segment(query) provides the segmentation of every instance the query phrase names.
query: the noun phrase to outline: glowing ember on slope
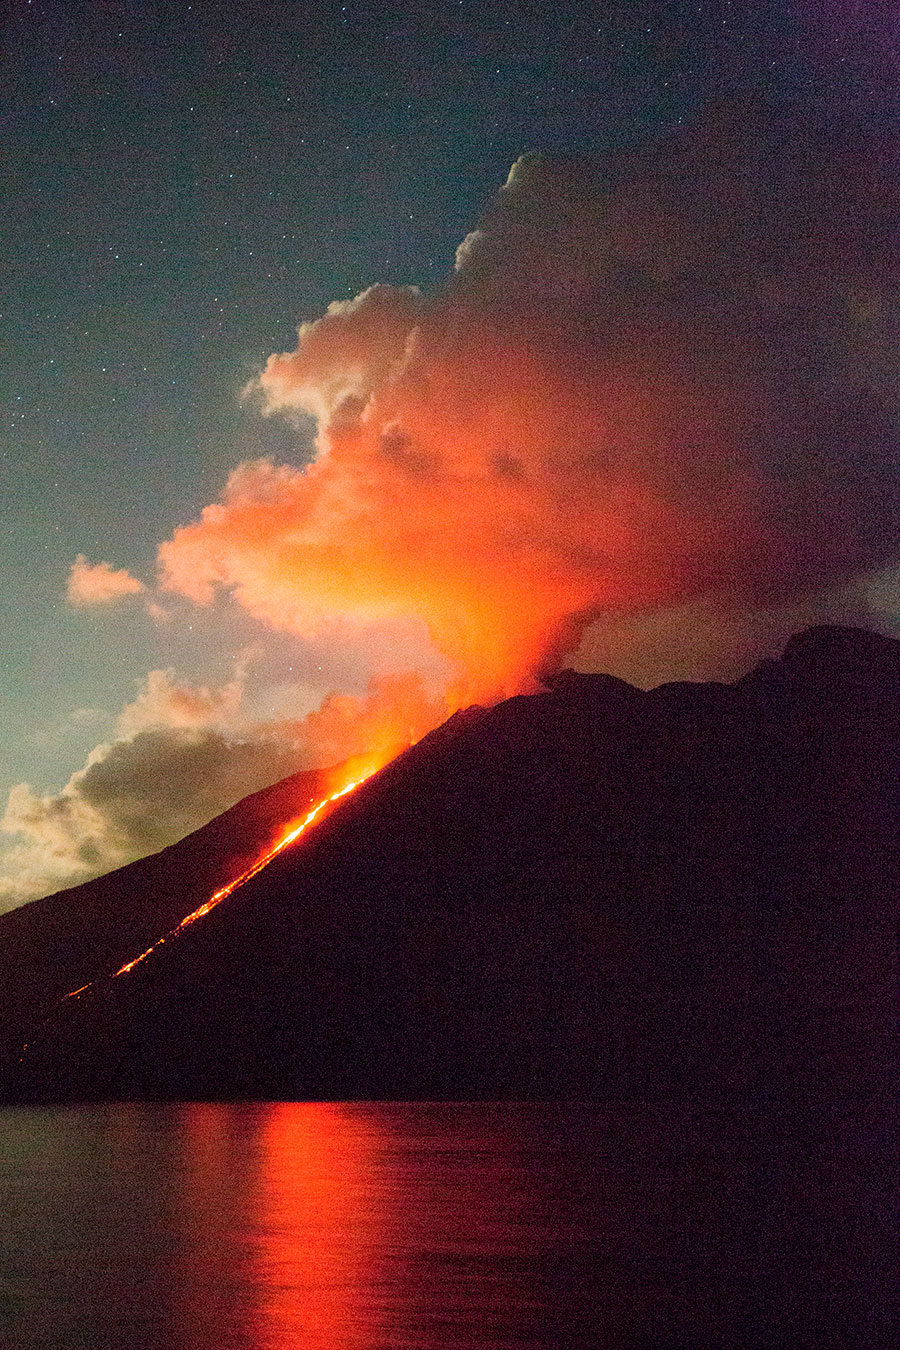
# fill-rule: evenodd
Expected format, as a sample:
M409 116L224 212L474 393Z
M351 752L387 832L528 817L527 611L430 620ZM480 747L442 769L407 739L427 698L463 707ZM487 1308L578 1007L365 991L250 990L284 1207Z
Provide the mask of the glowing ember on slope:
M180 923L136 957L116 970L111 978L121 976L131 971L165 943L179 934L189 926L209 913L223 900L258 874L286 848L300 837L320 816L327 807L350 793L374 773L379 765L369 767L354 779L320 801L298 823L288 826L286 833L249 868L232 881L213 893L207 901L184 917ZM93 987L94 981L66 994L65 998L76 998Z

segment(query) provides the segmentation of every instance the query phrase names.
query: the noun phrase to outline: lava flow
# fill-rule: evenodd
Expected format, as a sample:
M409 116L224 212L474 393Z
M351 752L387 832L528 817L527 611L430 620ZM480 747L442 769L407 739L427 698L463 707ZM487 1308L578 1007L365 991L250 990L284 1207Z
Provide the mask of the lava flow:
M246 870L233 880L212 894L207 901L184 917L177 926L165 934L144 951L114 972L111 979L127 974L168 941L176 937L186 928L206 915L223 900L258 874L286 848L301 836L319 817L327 807L353 791L375 772L375 768L371 768L318 802L299 823L288 827L287 832ZM77 998L92 988L97 981L91 981L66 995L64 999Z

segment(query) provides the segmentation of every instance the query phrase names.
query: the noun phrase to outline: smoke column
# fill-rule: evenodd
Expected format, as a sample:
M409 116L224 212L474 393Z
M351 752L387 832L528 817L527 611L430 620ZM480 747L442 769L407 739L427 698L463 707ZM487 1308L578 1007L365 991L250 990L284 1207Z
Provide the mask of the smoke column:
M487 699L513 691L575 644L582 625L597 615L640 616L727 590L738 607L782 604L794 594L831 586L898 557L898 431L900 427L897 157L891 137L806 122L750 101L713 110L652 146L594 161L524 155L457 253L455 270L437 292L377 285L300 327L296 350L271 356L251 391L265 414L318 419L317 458L305 469L258 460L236 468L222 498L159 550L164 585L204 604L222 586L259 619L306 635L331 623L415 617L459 671L459 697Z

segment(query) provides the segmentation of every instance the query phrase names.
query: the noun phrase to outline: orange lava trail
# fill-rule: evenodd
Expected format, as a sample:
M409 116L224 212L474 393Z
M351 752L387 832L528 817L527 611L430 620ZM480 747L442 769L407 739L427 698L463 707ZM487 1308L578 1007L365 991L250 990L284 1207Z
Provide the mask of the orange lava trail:
M254 877L309 828L329 805L351 792L369 777L374 770L364 774L318 802L301 822L258 859L251 867L217 891L203 904L184 917L177 926L168 932L136 957L119 968L110 978L116 978L131 971L165 943L179 934L186 928L207 914L229 895ZM78 997L93 987L96 981L92 981L65 995L63 1000Z

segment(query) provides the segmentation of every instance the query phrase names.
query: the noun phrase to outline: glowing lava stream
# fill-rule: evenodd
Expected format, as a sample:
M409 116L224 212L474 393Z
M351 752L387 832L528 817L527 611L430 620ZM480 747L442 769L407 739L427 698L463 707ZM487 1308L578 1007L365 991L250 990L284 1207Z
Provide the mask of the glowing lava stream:
M179 934L187 927L206 915L224 899L255 876L311 826L327 806L348 794L363 783L376 770L370 770L317 803L302 821L259 858L252 866L232 881L218 890L203 904L183 918L180 923L136 957L119 968L110 978L121 976L131 971L165 943ZM63 1000L77 997L93 987L96 981L92 981L65 995Z

